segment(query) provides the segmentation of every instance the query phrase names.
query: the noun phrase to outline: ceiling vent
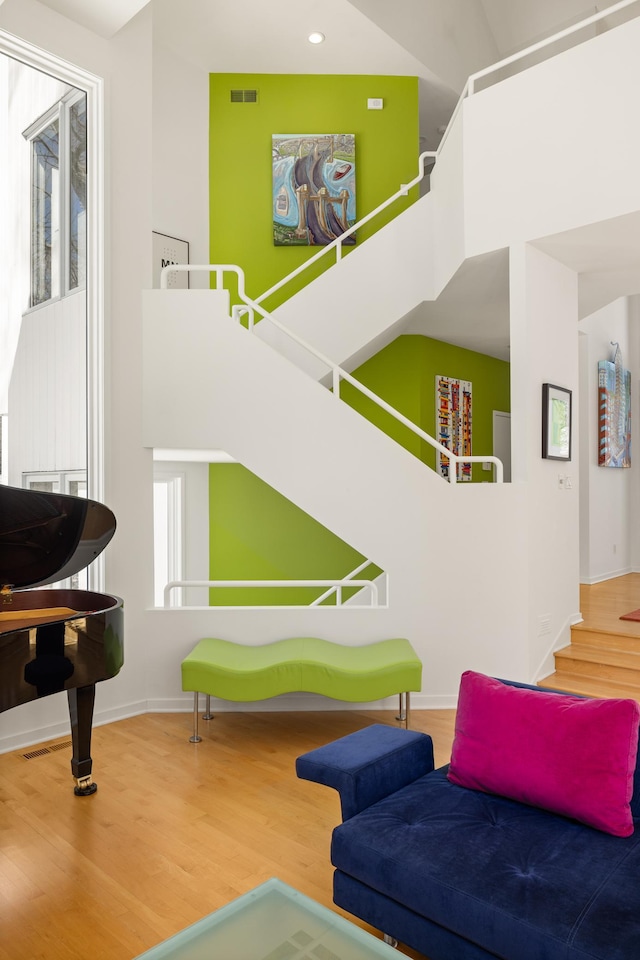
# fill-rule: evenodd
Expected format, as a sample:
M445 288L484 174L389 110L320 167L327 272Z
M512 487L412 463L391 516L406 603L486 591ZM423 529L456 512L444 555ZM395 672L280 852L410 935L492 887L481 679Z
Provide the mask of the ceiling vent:
M256 103L258 98L257 90L253 89L254 90L230 90L230 99L232 103Z

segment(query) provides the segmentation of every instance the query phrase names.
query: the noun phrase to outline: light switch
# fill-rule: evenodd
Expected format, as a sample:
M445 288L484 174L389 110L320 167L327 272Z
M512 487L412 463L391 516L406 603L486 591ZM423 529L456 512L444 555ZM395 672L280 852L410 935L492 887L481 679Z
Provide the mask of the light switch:
M367 101L367 105L369 110L383 110L383 98L369 98Z

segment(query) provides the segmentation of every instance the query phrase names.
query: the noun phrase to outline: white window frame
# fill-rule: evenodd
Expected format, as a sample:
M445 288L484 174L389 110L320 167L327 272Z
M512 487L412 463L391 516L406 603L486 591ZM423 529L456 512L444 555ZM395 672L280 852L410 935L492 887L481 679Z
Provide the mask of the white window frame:
M185 496L186 478L183 472L162 469L155 466L153 479L154 549L154 607L164 607L164 589L168 582L184 579L185 535ZM172 591L172 605L181 606L183 601L181 588Z
M86 487L86 473L82 471L36 471L22 473L22 486L26 489L32 489L34 484L41 482L48 482L53 484L54 488L51 493L70 495L70 486L73 481L84 481ZM71 576L59 581L52 582L51 586L67 589L89 589L91 569L86 567Z
M86 97L85 90L75 89L66 94L23 132L23 137L30 143L30 213L31 217L30 236L30 259L29 263L30 285L29 310L37 308L86 289L86 261L81 280L72 288L70 282L71 251L70 247L71 225L71 129L70 116L72 109ZM53 201L52 218L55 222L57 238L51 242L52 252L48 295L37 299L34 295L35 284L36 236L38 229L35 218L34 188L37 176L37 161L34 146L43 133L57 122L58 143L57 194ZM83 252L86 260L86 244L82 244ZM86 227L86 213L85 209L85 231Z
M77 481L86 483L86 471L73 470L69 471L34 471L22 473L22 484L25 489L31 489L36 482L51 482L55 485L53 492L66 495L83 496L80 494L71 494L70 488L73 481Z
M87 97L87 193L86 264L87 340L87 427L88 431L87 484L89 498L103 502L105 481L104 458L105 435L104 430L104 330L105 250L104 232L105 214L104 187L105 146L104 141L104 79L0 29L0 52L35 69L40 70L85 93ZM104 552L90 566L90 588L97 591L104 590Z

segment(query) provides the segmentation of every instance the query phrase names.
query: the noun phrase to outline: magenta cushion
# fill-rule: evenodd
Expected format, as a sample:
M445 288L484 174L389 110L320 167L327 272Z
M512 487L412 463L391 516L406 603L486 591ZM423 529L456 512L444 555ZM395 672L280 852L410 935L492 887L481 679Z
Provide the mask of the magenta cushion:
M640 708L636 701L629 699L589 699L516 687L472 671L466 671L461 678L449 780L461 786L503 796L570 817L603 831L621 837L632 835L634 827L630 808L638 743Z

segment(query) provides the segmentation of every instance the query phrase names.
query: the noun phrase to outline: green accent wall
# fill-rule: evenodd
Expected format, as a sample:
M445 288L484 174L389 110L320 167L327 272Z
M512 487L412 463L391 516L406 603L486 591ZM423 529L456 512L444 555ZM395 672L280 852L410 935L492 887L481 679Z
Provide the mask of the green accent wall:
M472 381L472 455L491 455L493 444L492 410L510 412L510 366L507 362L420 335L402 335L353 372L353 376L431 436L436 438L435 393L436 375ZM341 395L344 400L435 470L435 450L346 382L341 386ZM485 482L492 479L492 473L482 470L482 463L472 465L472 482Z
M247 579L336 579L347 574L361 563L365 557L240 464L217 463L209 466L210 579ZM324 592L325 588L215 588L210 591L210 605L259 605L308 604ZM373 580L382 570L372 564L358 576ZM356 591L343 591L345 599Z
M215 579L330 579L345 575L366 558L240 464L210 464L210 578ZM472 381L473 389L473 453L490 454L492 447L492 410L510 411L510 364L481 354L418 335L402 335L353 372L354 376L432 436L435 432L435 379L438 374ZM436 456L432 448L344 382L340 388L344 400L434 469ZM211 605L309 603L324 591L309 589L253 589L232 588L211 590ZM474 464L471 476L474 482L490 481L492 474L482 471L481 464ZM373 564L360 575L372 579L382 571Z
M236 264L244 269L247 295L256 298L322 248L318 247L275 247L273 241L271 143L273 134L294 134L355 133L357 219L362 218L417 175L419 148L418 103L418 80L414 77L339 75L211 74L210 83L210 262ZM418 198L417 187L408 198L402 198L358 232L359 244ZM284 290L272 296L263 306L273 309L325 269L324 263L313 267ZM257 90L257 103L231 103L230 90ZM375 97L384 99L383 110L367 110L367 99ZM335 255L329 254L325 260L335 262Z

